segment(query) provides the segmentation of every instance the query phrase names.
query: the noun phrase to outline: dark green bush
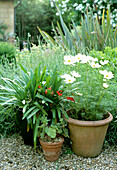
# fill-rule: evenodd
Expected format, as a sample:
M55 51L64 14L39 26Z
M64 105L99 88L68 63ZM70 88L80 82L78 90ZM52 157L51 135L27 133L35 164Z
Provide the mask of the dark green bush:
M5 60L9 60L7 61L10 62L10 63L14 61L12 60L15 60L15 48L12 44L5 42L0 42L0 61L1 59L2 63L5 63Z
M16 115L13 107L9 108L9 109L6 107L0 106L0 138L3 136L7 136L15 133L18 132L18 128L17 127L15 115Z

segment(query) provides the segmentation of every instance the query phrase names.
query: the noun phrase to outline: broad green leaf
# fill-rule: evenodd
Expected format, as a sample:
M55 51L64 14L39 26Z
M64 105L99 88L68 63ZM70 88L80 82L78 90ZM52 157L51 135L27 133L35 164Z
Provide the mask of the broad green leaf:
M36 106L32 106L34 107L31 107L28 111L24 113L23 120L26 116L27 118L27 116L30 112L36 108Z
M30 118L37 113L40 109L36 108L36 110L35 108L27 118L28 120Z

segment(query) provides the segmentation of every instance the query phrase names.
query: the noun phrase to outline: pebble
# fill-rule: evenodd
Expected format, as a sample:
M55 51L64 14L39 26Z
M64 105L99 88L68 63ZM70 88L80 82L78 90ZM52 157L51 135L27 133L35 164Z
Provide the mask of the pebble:
M62 149L62 153L58 160L54 162L45 161L41 146L38 146L36 150L32 147L28 145L25 145L22 138L19 134L8 137L0 139L0 170L116 170L117 166L117 146L112 146L106 145L99 156L95 158L84 158L76 155L69 149L68 153L66 152L68 147L71 147L64 143Z

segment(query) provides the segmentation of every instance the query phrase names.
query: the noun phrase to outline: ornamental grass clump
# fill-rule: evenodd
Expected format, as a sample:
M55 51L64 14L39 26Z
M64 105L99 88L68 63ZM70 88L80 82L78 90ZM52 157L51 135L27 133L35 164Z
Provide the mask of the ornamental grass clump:
M77 56L64 56L64 63L68 69L67 73L63 75L60 77L64 78L65 82L67 85L68 90L70 94L69 96L72 99L71 106L74 110L74 114L73 111L70 116L70 117L82 120L101 120L105 118L106 112L107 112L106 107L107 100L109 100L109 92L110 94L109 86L112 82L110 81L114 76L112 72L107 69L103 66L109 62L107 60L102 62L102 61L99 62L97 58L93 58L93 57L80 54L75 55Z

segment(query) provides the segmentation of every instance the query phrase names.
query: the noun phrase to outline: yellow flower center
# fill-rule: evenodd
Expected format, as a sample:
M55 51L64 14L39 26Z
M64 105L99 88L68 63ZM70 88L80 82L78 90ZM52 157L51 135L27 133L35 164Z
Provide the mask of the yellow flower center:
M68 62L71 62L71 60L68 60Z
M71 82L71 80L67 80L70 82Z
M105 76L108 77L108 75Z
M95 67L95 65L92 66Z
M80 59L79 56L78 59Z

